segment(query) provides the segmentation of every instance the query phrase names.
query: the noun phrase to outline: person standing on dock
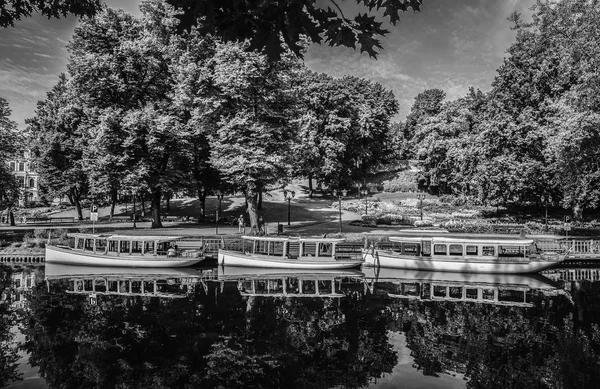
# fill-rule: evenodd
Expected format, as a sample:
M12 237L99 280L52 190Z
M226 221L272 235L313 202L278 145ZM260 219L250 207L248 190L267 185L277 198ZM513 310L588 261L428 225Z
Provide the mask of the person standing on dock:
M245 226L243 214L242 213L239 217L238 222L238 232L240 233L244 233L245 231Z

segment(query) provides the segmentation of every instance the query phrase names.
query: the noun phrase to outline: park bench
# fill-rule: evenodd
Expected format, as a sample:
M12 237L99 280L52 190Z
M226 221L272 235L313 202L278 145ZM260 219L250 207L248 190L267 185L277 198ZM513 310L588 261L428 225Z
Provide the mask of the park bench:
M182 217L178 216L167 215L162 217L162 221L168 222L172 222L179 221L182 219L180 218Z
M131 221L132 219L130 215L118 215L113 217L109 219L112 221L120 222L124 222Z
M47 223L51 224L56 223L71 223L78 222L78 218L76 217L51 217L47 219Z

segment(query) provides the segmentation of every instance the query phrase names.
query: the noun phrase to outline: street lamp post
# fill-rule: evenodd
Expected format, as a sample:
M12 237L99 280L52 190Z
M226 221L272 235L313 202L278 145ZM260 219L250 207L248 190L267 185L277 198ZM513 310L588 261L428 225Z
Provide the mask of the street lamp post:
M289 191L285 190L283 191L284 195L284 199L288 201L288 214L287 225L290 226L291 218L291 199L294 198L295 194L295 191Z
M222 202L224 195L220 190L217 190L215 193L219 203L218 206L218 208L216 212L216 235L218 235L218 231L219 219L221 214L222 206Z
M341 234L342 230L342 216L341 201L342 197L344 197L346 196L348 191L346 189L340 190L339 189L335 192L337 192L338 199L339 213L339 231Z
M131 192L133 193L133 216L132 214L133 220L133 229L135 229L137 228L136 223L136 196L135 192Z
M364 197L365 199L365 215L369 214L368 213L368 192L369 194L368 188L364 187L366 188L361 189L360 192Z
M545 231L548 231L548 203L550 203L552 202L552 198L549 194L545 193L544 195L545 213Z
M421 192L419 193L417 193L417 199L421 200L420 201L420 220L423 220L423 201L426 197L426 194Z

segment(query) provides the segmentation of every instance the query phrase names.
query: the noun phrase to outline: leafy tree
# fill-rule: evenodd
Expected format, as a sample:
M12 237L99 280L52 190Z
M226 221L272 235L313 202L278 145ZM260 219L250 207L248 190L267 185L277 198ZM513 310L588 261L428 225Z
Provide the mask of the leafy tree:
M415 12L419 10L423 0L410 0L406 1L394 0L356 0L357 4L364 6L369 12L351 17L346 17L335 0L328 0L326 9L314 0L289 0L283 1L271 0L264 2L224 0L167 0L183 13L177 17L181 19L180 29L188 29L192 26L197 26L202 35L210 34L226 41L242 42L247 40L251 43L245 48L267 54L270 59L279 59L289 49L298 56L302 57L303 47L301 43L305 37L312 43L327 43L331 46L344 46L354 48L359 44L361 52L366 52L372 57L376 58L378 49L382 48L377 37L388 33L371 13L375 14L379 12L394 25L400 20L400 13L412 8Z
M141 188L148 188L152 197L152 227L161 227L161 201L164 193L175 188L182 179L182 173L173 167L178 155L188 150L187 139L172 107L169 95L173 84L169 69L168 47L176 23L171 8L158 1L148 1L141 4L142 18L137 19L121 10L104 9L95 18L83 21L75 31L72 42L67 46L70 54L68 68L78 92L88 108L99 116L101 125L95 131L91 144L93 153L102 164L99 171L103 177L104 186L114 194L121 186L119 178L129 183L125 191L136 191Z
M405 124L404 136L409 142L415 134L417 127L421 121L428 117L436 115L441 111L443 101L445 101L446 93L439 89L429 89L420 93L415 97L415 101L407 118Z
M88 0L72 1L62 0L58 1L42 0L9 0L4 2L0 6L0 27L14 26L14 22L24 17L30 17L34 12L38 12L43 15L49 18L56 18L65 17L69 14L80 16L93 16L100 8L100 0Z
M208 57L201 53L192 53L186 61L179 64L176 77L180 80L178 88L181 92L177 97L181 107L190 113L190 120L199 136L208 138L210 149L210 163L218 172L224 184L233 191L243 193L246 198L251 225L255 231L258 227L258 201L260 193L280 185L291 164L291 146L295 131L293 122L294 114L294 102L291 84L300 65L299 61L289 56L275 63L268 62L264 55L245 51L241 45L217 43L213 50L214 54Z
M16 122L10 120L11 111L8 103L4 98L0 97L0 181L2 184L0 187L0 209L6 209L12 226L15 226L14 217L11 208L15 207L18 203L20 193L19 184L10 170L9 162L10 158L15 156L17 151L22 143L22 137L19 135Z
M390 119L397 111L397 103L392 92L375 83L353 77L333 78L325 75L308 72L303 78L299 87L301 96L299 109L301 114L298 141L295 146L296 170L298 174L315 179L331 188L349 188L352 182L364 178L368 169L376 164L389 162L397 157L390 143L391 132Z
M58 82L47 95L45 100L38 102L34 117L27 120L29 135L32 140L33 146L32 150L35 154L41 183L49 190L48 195L52 198L66 194L71 202L76 207L79 219L83 219L81 202L88 194L88 180L84 165L83 152L87 147L88 141L86 128L87 116L82 106L82 102L74 90L72 81L67 80L66 75L60 74Z

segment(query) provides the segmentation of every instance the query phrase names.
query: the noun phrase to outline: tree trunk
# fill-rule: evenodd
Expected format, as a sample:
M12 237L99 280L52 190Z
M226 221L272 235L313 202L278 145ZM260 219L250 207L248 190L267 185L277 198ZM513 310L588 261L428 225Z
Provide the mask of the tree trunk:
M16 226L15 221L14 214L12 210L9 210L8 212L8 216L10 224L10 226Z
M113 189L111 192L111 203L110 214L109 218L112 219L114 215L115 208L118 200L118 194L117 189Z
M162 194L160 188L151 188L152 196L152 223L151 228L162 228L161 218L161 214L160 210L161 206Z
M142 217L146 217L146 192L142 192L140 195L140 199L142 202Z
M576 204L573 208L573 220L575 221L579 221L583 220L583 209L580 204Z
M69 197L72 198L72 202L73 201L77 211L78 219L79 221L83 220L83 216L82 211L80 200L80 193L77 187L72 187L70 191L71 192Z
M197 190L197 194L200 204L200 212L198 220L204 222L206 219L206 191L203 190L199 188Z
M254 235L258 234L259 229L258 228L258 195L255 191L254 193L248 194L246 198L247 210L248 215L250 223L251 230L250 235Z
M309 173L308 178L309 197L310 198L314 197L313 196L313 182L312 173Z
M262 210L263 208L263 200L262 191L258 193L258 204L257 208L258 210Z
M170 201L172 196L171 193L169 193L165 195L166 205L166 212L170 212Z

